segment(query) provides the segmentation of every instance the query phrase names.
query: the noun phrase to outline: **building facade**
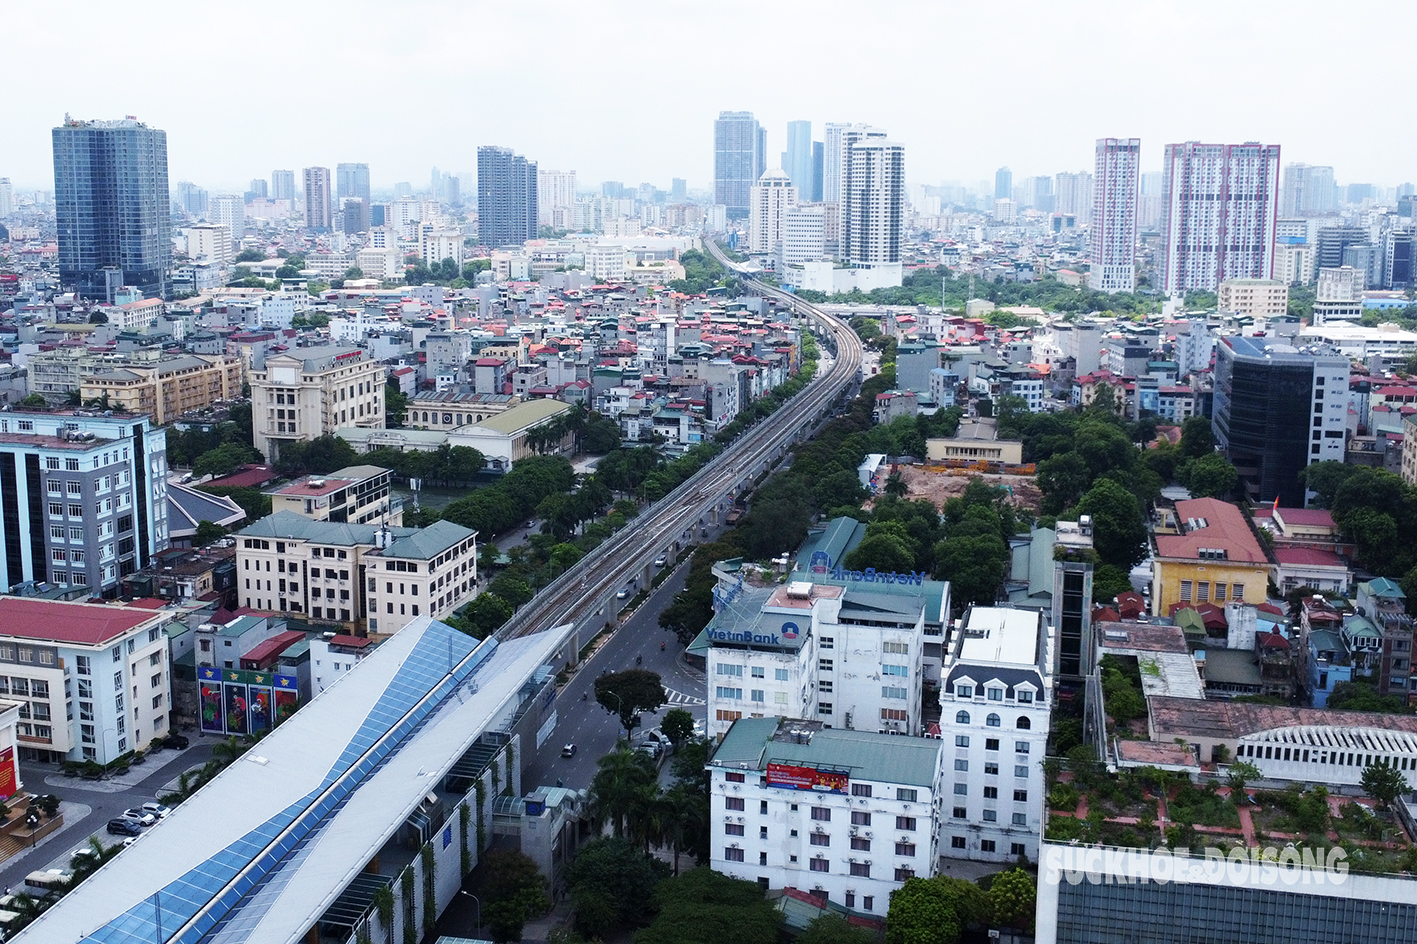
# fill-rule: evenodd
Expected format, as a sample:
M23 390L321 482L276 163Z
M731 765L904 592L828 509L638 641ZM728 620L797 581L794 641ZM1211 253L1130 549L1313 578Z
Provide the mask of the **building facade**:
M3 698L22 702L15 735L23 759L46 761L68 760L106 763L168 735L171 686L167 639L162 627L172 615L143 608L88 604L5 596L0 598L0 663L6 675L0 678Z
M940 698L944 779L953 783L942 788L940 823L940 855L1000 862L1017 861L1022 856L1036 862L1042 834L1045 783L1041 764L1046 751L1053 692L1048 624L1044 614L1037 611L975 606L968 610L942 667Z
M1288 297L1288 283L1279 279L1227 279L1219 284L1217 294L1217 307L1219 311L1256 319L1282 318L1287 315Z
M1091 265L1089 273L1089 287L1095 291L1112 292L1129 292L1134 291L1140 149L1140 138L1103 138L1096 141L1094 200L1091 228Z
M904 146L880 137L872 137L852 142L844 153L841 241L843 259L854 268L900 268L901 257L905 170Z
M884 917L891 893L911 877L931 877L937 870L937 841L934 828L942 801L941 746L937 740L828 729L818 723L765 718L738 720L725 737L709 765L711 836L710 865L717 872L761 884L766 889L795 888L867 916Z
M1287 507L1304 507L1305 490L1299 474L1312 462L1344 460L1348 404L1349 359L1335 351L1305 351L1283 344L1263 344L1264 338L1224 337L1217 346L1212 427L1216 442L1235 465L1248 498L1259 503L1271 503L1276 497Z
M0 418L0 491L10 498L0 522L0 555L8 588L28 581L90 587L95 595L114 595L121 578L142 568L168 544L167 523L165 433L151 428L146 419L90 416L68 413L9 413Z
M311 229L327 231L333 227L333 210L334 204L332 191L331 170L326 167L306 167L303 171L305 226Z
M66 117L65 122L52 131L55 180L55 209L60 282L85 297L112 303L115 289L126 285L135 287L148 297L166 298L170 295L171 239L166 133L135 120L83 121Z
M250 371L255 448L269 459L274 459L282 442L309 441L344 426L384 429L384 366L373 359L367 351L353 347L325 346L293 349L266 358L264 368Z
M751 112L737 112L723 111L714 123L714 203L725 205L728 219L744 219L749 216L751 189L767 169L766 156L766 133Z
M402 525L402 502L390 496L391 471L379 467L365 465L348 467L326 475L308 475L268 493L272 502L272 513L284 511L292 512L317 521L344 522L398 526Z
M1242 512L1235 505L1213 498L1177 501L1173 518L1154 534L1152 609L1153 615L1170 615L1173 604L1191 606L1208 603L1223 606L1228 602L1257 604L1264 601L1271 574L1268 558Z
M780 170L771 170L764 174L751 189L750 201L748 251L754 253L775 253L783 238L785 214L798 203L798 190L786 173Z
M1165 202L1162 225L1161 288L1172 295L1190 290L1214 291L1221 281L1234 278L1265 279L1272 277L1278 192L1280 146L1259 144L1227 145L1188 143L1166 145L1163 163Z
M538 164L514 153L508 147L482 146L478 149L478 191L479 239L483 245L494 247L508 245L519 246L527 240L536 238L538 230Z
M184 355L149 366L134 365L87 375L81 382L80 393L84 402L99 400L107 402L110 408L148 416L156 426L174 422L187 413L238 398L242 391L242 363L237 357Z

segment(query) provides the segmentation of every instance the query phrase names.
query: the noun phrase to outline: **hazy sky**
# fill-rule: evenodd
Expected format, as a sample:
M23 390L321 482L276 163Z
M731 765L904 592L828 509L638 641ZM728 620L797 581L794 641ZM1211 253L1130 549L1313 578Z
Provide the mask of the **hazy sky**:
M672 176L704 188L712 181L712 122L720 110L752 110L768 129L769 165L778 165L788 119L810 119L818 141L825 121L869 121L905 145L910 183L989 179L1002 163L1020 177L1091 168L1093 141L1100 136L1140 136L1144 169L1159 169L1163 144L1183 140L1279 143L1283 160L1332 165L1339 181L1392 185L1417 178L1413 124L1404 117L1410 82L1410 44L1417 8L1403 0L1350 0L1340 5L1314 0L753 0L499 0L342 0L338 2L17 2L0 14L7 81L0 172L20 186L53 186L50 129L63 119L134 116L168 132L170 179L235 190L275 169L367 161L376 190L404 180L426 187L430 169L473 171L478 144L508 145L549 169L576 169L582 187L608 179L668 187Z

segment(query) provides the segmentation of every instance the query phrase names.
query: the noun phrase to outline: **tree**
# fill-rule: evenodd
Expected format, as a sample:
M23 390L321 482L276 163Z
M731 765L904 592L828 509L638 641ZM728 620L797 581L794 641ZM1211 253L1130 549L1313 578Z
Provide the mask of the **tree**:
M1389 809L1394 801L1407 790L1405 775L1396 767L1385 760L1380 759L1365 766L1362 772L1360 784L1366 793L1379 802L1382 809Z
M1227 784L1231 790L1231 799L1238 805L1244 805L1246 801L1246 788L1248 784L1262 777L1262 772L1253 764L1247 761L1239 761L1229 766L1226 776Z
M653 923L635 935L635 944L720 944L726 940L737 944L775 944L780 915L756 883L727 877L706 867L700 867L663 881L656 887L652 899L659 912Z
M397 382L391 379L386 383L385 394L385 402L386 424L388 428L401 428L404 424L408 409L409 399L402 391Z
M259 250L253 249L245 249L238 253L234 260L236 263L263 261L266 257L264 253Z
M1147 530L1140 504L1132 494L1112 479L1099 479L1085 494L1075 509L1077 515L1090 515L1093 523L1094 547L1102 562L1111 564L1127 571L1146 555Z
M590 790L592 818L598 828L609 822L614 836L623 837L633 833L636 819L643 817L658 788L657 773L653 761L642 752L631 750L623 743L618 749L601 757Z
M89 315L88 322L90 324L107 324L109 321L107 314L97 311Z
M661 730L677 748L691 738L694 733L694 718L690 712L681 708L674 708L667 712L661 724Z
M361 268L357 266L351 266L344 272L344 278L347 280L363 279L364 274Z
M482 910L496 944L519 940L526 920L545 910L550 905L544 890L545 881L536 864L531 858L518 850L498 849L488 853L485 860L487 877L483 887L483 898L486 903Z
M1184 469L1186 487L1194 498L1208 497L1225 498L1233 493L1238 482L1238 474L1234 464L1215 451L1187 462Z
M253 447L248 444L239 442L228 442L206 452L197 458L193 466L193 475L199 478L207 476L219 477L231 474L242 465L255 460L257 455Z
M988 892L992 912L993 923L1028 930L1033 928L1036 910L1037 891L1033 878L1020 867L994 876Z
M959 604L974 603L989 605L995 602L1007 571L1008 548L999 536L992 534L952 537L940 543L935 550L935 566L933 572L935 579L949 580L955 602Z
M843 560L843 566L850 570L864 570L871 568L883 573L907 573L916 570L916 553L901 533L877 533L867 535Z
M1210 420L1203 416L1193 416L1183 421L1180 448L1182 456L1186 458L1198 458L1214 451L1214 441Z
M941 876L930 878L911 878L892 894L886 922L886 944L955 944L967 924L987 920L990 914L990 903L986 892L969 882Z
M659 859L645 855L638 845L626 838L600 837L586 842L577 852L566 873L567 888L575 911L577 929L588 938L603 938L616 927L640 920L647 911L654 888L668 876L668 867Z
M1401 696L1381 694L1375 685L1359 681L1348 681L1335 684L1326 702L1326 707L1332 710L1380 712L1384 713L1411 713Z
M40 410L47 409L48 403L46 399L40 394L36 393L32 393L20 400L18 404L21 408L32 410Z
M661 677L652 671L640 669L628 669L621 672L602 675L595 680L594 689L597 702L607 711L618 715L628 740L631 729L636 725L638 713L643 710L656 711L667 701L667 695L661 683Z
M480 639L486 638L503 625L513 614L513 606L494 593L482 593L463 609L463 618L467 620L473 636ZM462 629L461 625L454 628Z
M862 928L853 925L840 915L832 913L828 913L812 920L804 931L797 936L794 944L874 944L876 936Z
M1090 479L1089 469L1085 461L1075 452L1068 451L1051 456L1038 462L1036 469L1036 481L1044 496L1043 511L1056 514L1076 504L1089 485Z
M199 522L192 540L193 546L198 548L205 547L228 534L229 530L208 520L203 520Z

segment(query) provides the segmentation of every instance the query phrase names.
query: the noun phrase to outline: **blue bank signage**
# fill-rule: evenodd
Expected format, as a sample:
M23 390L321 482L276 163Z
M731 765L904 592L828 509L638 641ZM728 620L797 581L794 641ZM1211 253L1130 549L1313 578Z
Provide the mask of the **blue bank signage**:
M784 621L776 631L753 632L749 631L730 631L711 628L707 630L707 636L711 641L716 642L789 648L793 647L802 631L794 621Z

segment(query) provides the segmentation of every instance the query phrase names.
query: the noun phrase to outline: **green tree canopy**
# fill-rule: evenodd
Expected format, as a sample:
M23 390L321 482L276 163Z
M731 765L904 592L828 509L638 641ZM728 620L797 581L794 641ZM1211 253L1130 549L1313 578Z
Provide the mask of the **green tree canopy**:
M993 923L1032 931L1035 922L1037 890L1033 878L1020 867L994 876L989 888L988 895L992 913Z
M545 880L533 859L518 850L498 849L488 852L484 860L486 875L482 892L483 912L494 940L498 944L520 940L525 921L543 912L550 905L544 890Z
M1365 792L1377 801L1383 809L1389 809L1394 801L1407 790L1406 778L1402 771L1385 760L1380 759L1363 767L1360 784Z
M1218 452L1211 452L1186 463L1184 467L1185 485L1192 496L1199 498L1204 497L1227 498L1234 492L1239 480L1237 471L1233 464Z
M1111 479L1100 479L1092 486L1079 502L1075 510L1076 515L1091 515L1093 524L1094 547L1101 561L1127 571L1146 556L1147 529L1140 504L1130 492Z
M832 913L828 913L812 920L804 931L797 936L794 944L875 944L876 936L863 928L851 924L842 916Z
M659 913L650 926L636 933L635 944L722 944L729 941L739 944L775 944L780 915L755 883L728 877L705 867L700 867L661 882L655 889L652 899Z
M643 669L628 669L623 671L601 675L595 680L594 689L596 700L607 711L618 715L621 727L625 729L628 737L631 729L636 723L636 716L642 711L657 711L668 699L658 673Z
M616 928L639 920L647 914L654 889L669 873L669 867L659 859L645 855L639 845L625 838L597 837L581 846L566 873L567 888L575 911L577 929L589 938L603 938Z
M991 905L987 894L973 883L937 875L932 878L911 878L892 894L886 924L886 944L955 944L967 924L987 921L991 913Z

